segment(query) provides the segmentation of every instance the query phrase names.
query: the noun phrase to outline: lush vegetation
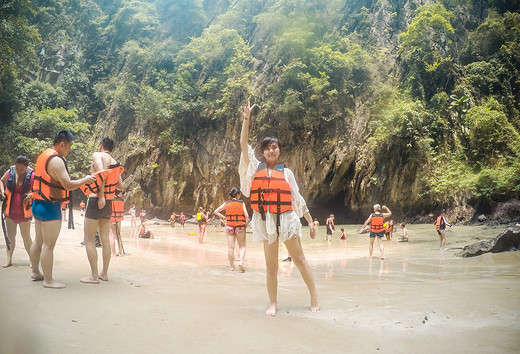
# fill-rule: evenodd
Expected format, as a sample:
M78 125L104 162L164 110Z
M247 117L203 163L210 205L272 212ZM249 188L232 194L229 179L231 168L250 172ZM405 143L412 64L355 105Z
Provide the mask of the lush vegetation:
M223 139L238 130L236 120L241 105L249 99L260 105L254 135L262 135L276 128L289 150L305 144L324 145L337 141L357 146L357 164L392 162L396 167L412 173L421 187L420 198L434 205L494 202L520 195L520 16L517 1L435 1L419 6L420 1L376 0L252 0L230 1L202 0L5 0L0 6L0 119L0 166L6 167L20 153L27 153L33 161L44 146L48 146L54 131L61 128L71 129L80 137L70 158L73 170L86 172L88 164L87 152L93 147L92 128L107 125L115 126L116 139L132 141L146 132L166 155L176 156L198 147L198 139L212 131L221 131ZM384 172L376 169L369 178L376 182Z

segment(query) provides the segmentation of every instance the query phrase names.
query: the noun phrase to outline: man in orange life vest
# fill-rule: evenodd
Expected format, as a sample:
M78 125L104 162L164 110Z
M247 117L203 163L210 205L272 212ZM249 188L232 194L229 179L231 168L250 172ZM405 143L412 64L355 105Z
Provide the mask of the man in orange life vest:
M74 138L71 132L63 130L57 133L54 139L53 147L46 150L39 156L36 163L33 190L33 203L32 210L35 220L35 239L32 244L30 252L32 268L31 279L36 280L43 280L43 286L49 288L64 288L65 284L53 280L53 251L61 229L61 202L70 199L69 191L79 188L83 184L95 181L94 177L88 175L78 180L71 180L67 168L64 158L69 154ZM43 277L39 270L40 258L43 272Z
M94 152L92 161L91 172L98 176L97 183L90 185L87 190L82 186L84 193L90 191L89 196L89 202L85 213L84 234L86 251L91 270L90 275L80 279L82 283L99 284L99 280L108 281L108 271L111 255L111 251L109 238L110 228L110 220L112 212L112 200L115 196L116 189L123 190L123 186L121 174L124 170L111 155L114 145L114 141L108 137L103 137L99 145L98 151ZM98 259L97 250L95 244L95 236L98 229L102 250L102 255L103 265L100 274L98 271Z
M365 222L362 228L363 230L370 222L370 234L369 255L369 259L372 259L374 239L377 237L381 258L383 261L384 257L384 248L382 243L382 239L385 235L384 226L384 218L388 217L392 215L391 211L384 205L382 208L386 210L386 213L381 213L381 208L380 204L375 204L373 208L374 211Z

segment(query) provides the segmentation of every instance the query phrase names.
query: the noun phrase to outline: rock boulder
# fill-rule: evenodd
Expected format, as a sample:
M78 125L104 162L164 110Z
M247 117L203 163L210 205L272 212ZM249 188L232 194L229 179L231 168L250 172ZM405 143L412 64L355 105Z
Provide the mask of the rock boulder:
M461 257L472 257L480 255L489 252L495 253L507 251L514 251L520 249L520 231L514 231L511 229L509 229L496 237L496 238L479 242L474 244L465 246L462 251L456 254L456 256Z

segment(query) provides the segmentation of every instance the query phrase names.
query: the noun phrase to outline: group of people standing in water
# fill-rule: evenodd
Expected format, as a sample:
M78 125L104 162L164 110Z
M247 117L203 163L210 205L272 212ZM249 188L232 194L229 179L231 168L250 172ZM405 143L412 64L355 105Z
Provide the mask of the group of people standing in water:
M102 139L96 152L92 156L91 174L77 180L71 180L64 159L70 151L74 138L71 132L62 131L56 134L52 147L44 151L37 160L35 172L28 167L29 161L23 155L17 158L14 165L2 177L1 192L7 196L3 212L6 216L8 260L3 267L11 265L16 233L16 225L20 227L25 247L30 256L33 281L43 280L43 286L50 288L65 288L64 284L55 281L52 276L53 252L61 227L61 202L70 201L70 191L81 187L89 199L85 211L84 238L91 274L79 280L84 283L97 284L100 280L107 281L110 258L109 234L113 200L117 190L123 190L121 174L125 169L110 155L115 143L108 137ZM230 199L217 208L214 214L224 220L228 244L229 271L245 272L244 261L246 250L246 227L250 222L254 241L263 243L266 268L266 281L269 303L265 312L269 317L277 314L278 286L278 261L279 241L284 243L292 260L299 270L310 294L310 310L315 313L320 309L318 295L310 265L307 261L301 244L302 230L301 218L305 218L312 240L316 237L317 220L313 220L306 203L300 192L293 172L281 162L282 144L276 137L266 137L259 143L259 160L248 141L250 123L255 106L248 103L243 109L240 143L241 152L239 166L240 188L232 188L229 192ZM384 249L381 241L385 233L383 220L393 214L388 207L377 204L363 226L370 224L369 258L372 258L374 240L378 241L381 259L384 259ZM199 242L202 243L206 230L208 215L204 208L199 208L197 219L199 226ZM102 270L98 270L97 251L93 241L98 230L102 249ZM445 241L444 230L447 223L444 212L437 221L442 248ZM243 195L250 198L253 211L251 217L240 197ZM332 235L335 217L331 215L326 223L328 236ZM30 219L35 216L35 241L30 240ZM134 206L130 210L132 217L132 227L135 227L136 212ZM41 260L43 275L38 271ZM235 257L235 241L239 250ZM342 236L346 237L343 229Z

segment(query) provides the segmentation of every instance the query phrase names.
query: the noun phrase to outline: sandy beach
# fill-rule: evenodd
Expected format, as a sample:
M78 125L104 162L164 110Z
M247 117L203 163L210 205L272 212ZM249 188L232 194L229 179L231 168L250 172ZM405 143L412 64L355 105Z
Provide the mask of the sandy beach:
M244 274L228 271L226 239L222 228L209 226L204 244L198 245L195 225L171 228L168 224L149 225L157 239L138 239L132 236L128 217L123 223L123 236L126 256L112 258L108 281L98 285L82 284L78 280L90 272L84 247L80 243L83 238L83 218L76 212L76 230L67 230L65 222L55 250L54 278L67 284L64 290L44 289L41 282L30 281L29 260L18 234L13 267L0 270L0 353L256 353L279 352L318 353L517 353L520 345L520 252L509 252L464 259L453 256L461 246L498 235L503 229L472 226L457 226L447 233L447 251L438 251L439 242L433 225L408 225L411 241L407 244L385 241L385 260L380 260L376 241L373 260L368 259L368 234L355 234L360 225L346 225L347 241L339 241L339 226L330 244L326 242L325 227L320 226L316 240L309 239L308 229L304 228L303 247L313 270L320 298L321 312L314 314L309 311L309 296L300 274L293 264L279 262L278 315L272 319L263 314L268 302L262 245L252 242L249 232ZM5 243L1 242L0 259L5 260ZM288 255L281 244L279 257L280 261Z

